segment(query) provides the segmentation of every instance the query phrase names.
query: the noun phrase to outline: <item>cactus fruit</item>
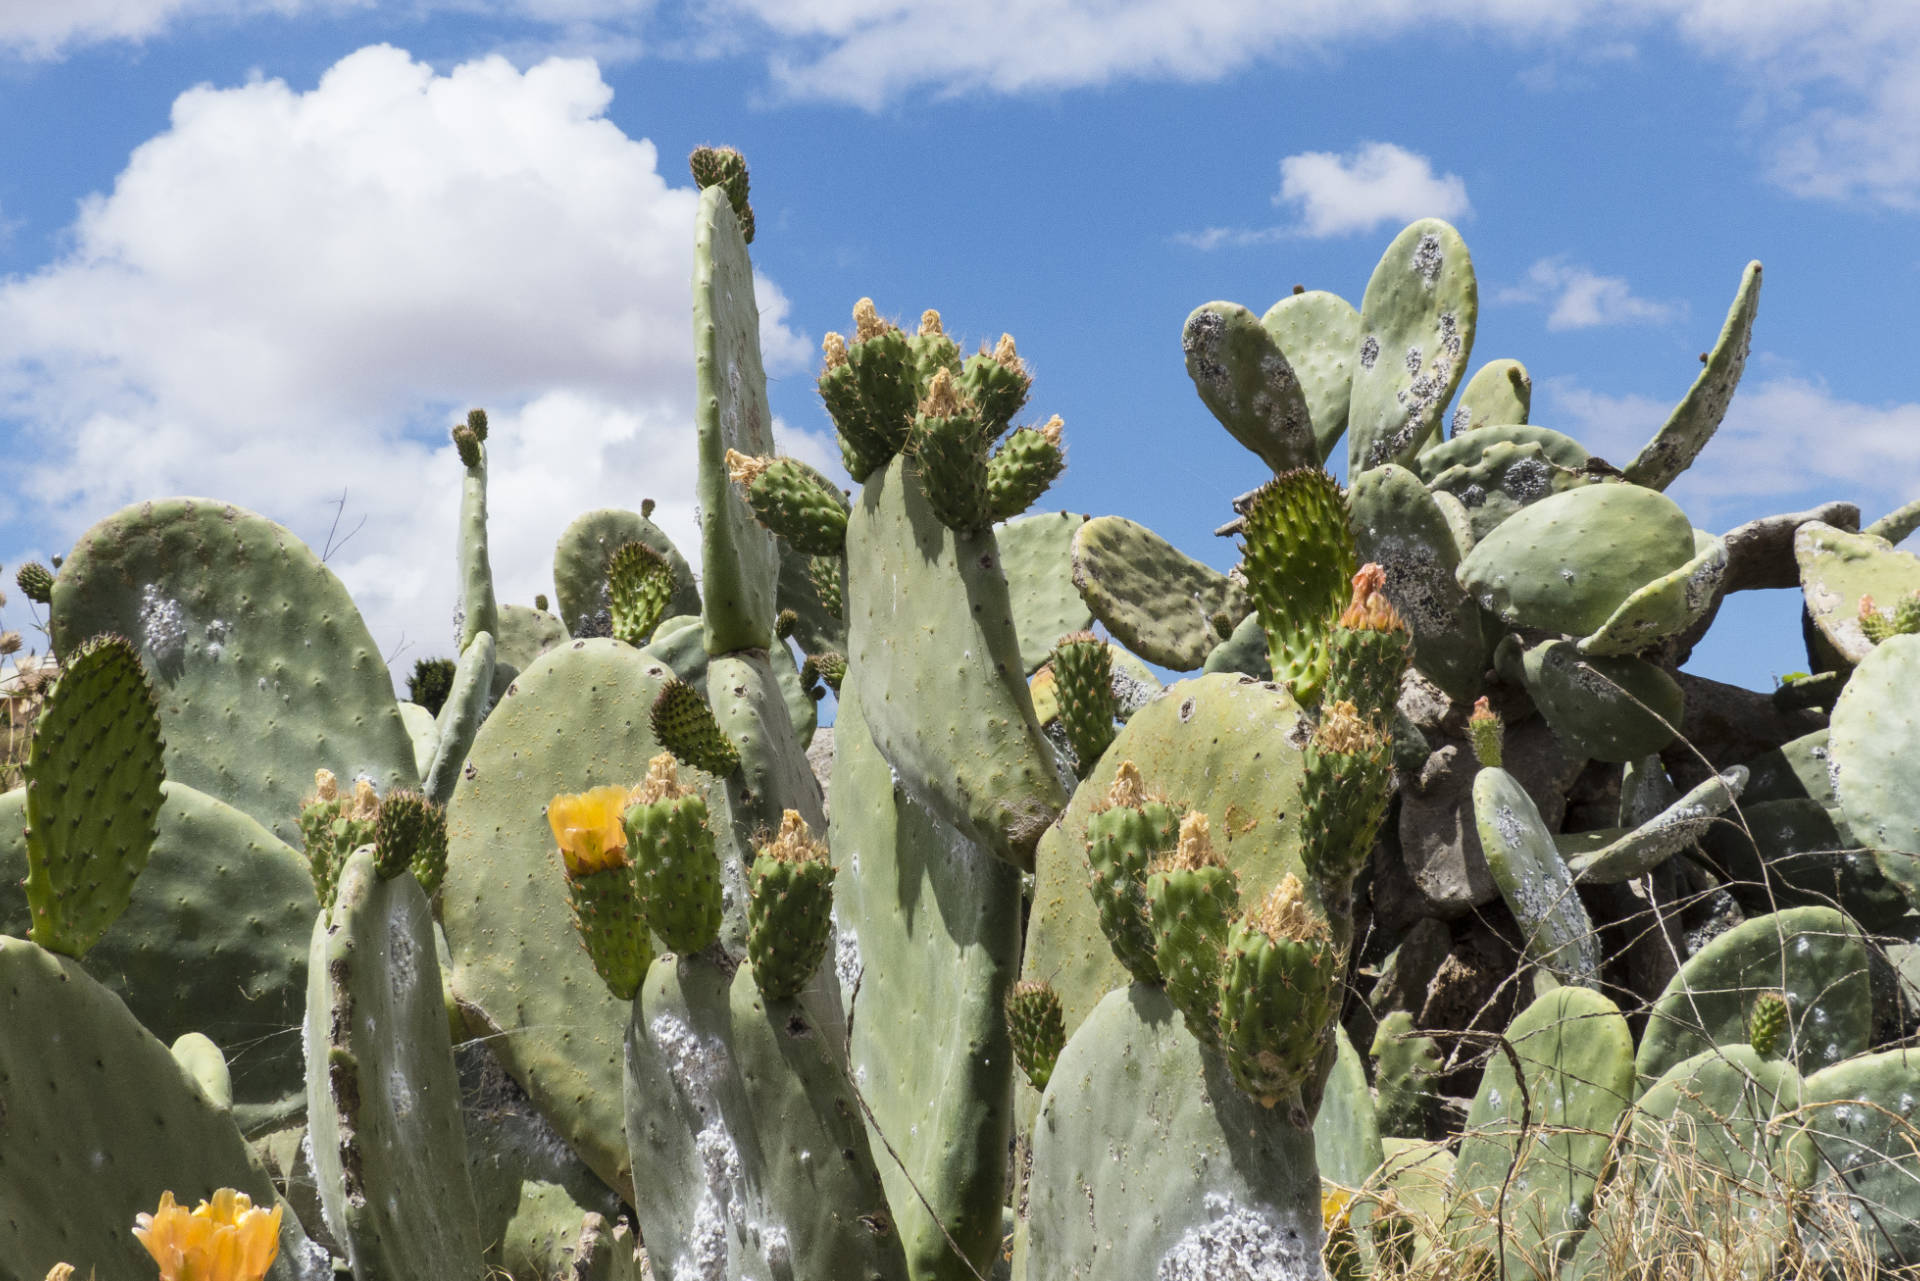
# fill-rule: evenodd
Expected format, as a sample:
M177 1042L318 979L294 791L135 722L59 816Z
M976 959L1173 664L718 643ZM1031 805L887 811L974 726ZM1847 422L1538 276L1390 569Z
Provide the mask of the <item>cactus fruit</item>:
M739 750L725 735L707 702L694 687L681 680L673 680L663 687L653 703L651 725L654 735L667 751L684 762L720 778L732 774L740 765Z
M1300 881L1289 873L1264 899L1257 910L1235 924L1228 938L1221 980L1220 1039L1231 1074L1241 1088L1269 1109L1306 1086L1329 1041L1344 956L1327 923L1306 903Z
M1085 778L1113 738L1118 711L1112 689L1112 655L1108 645L1092 633L1083 631L1061 637L1050 656L1060 717L1077 762L1079 776Z
M819 383L821 395L836 426L844 462L856 483L864 482L869 473L889 462L906 443L922 393L908 340L899 329L879 318L871 299L863 298L854 307L855 334L852 343L832 332L824 339L825 367Z
M615 997L632 1001L653 958L652 944L642 919L633 866L627 856L627 834L622 816L630 797L629 789L608 785L579 794L554 796L546 812L560 854L575 926L595 969Z
M607 591L611 633L617 639L636 647L645 646L667 613L674 588L674 572L668 560L647 543L635 539L623 545L609 559L607 569Z
M332 904L339 869L354 850L375 840L379 801L371 779L356 779L351 797L341 794L333 772L323 769L316 772L314 791L301 805L299 827L312 874L316 894L323 908Z
M928 504L942 524L957 532L967 533L984 528L992 519L987 466L989 448L996 433L980 408L964 396L964 383L953 380L945 369L936 372L918 409L906 447L914 462Z
M651 759L647 776L634 792L625 815L626 846L634 865L641 912L649 928L671 952L693 955L713 942L720 930L723 903L720 870L705 799L678 781L674 756L664 753Z
M454 660L445 658L418 659L408 680L408 698L435 716L439 714L452 687L456 665Z
M689 168L699 188L718 187L722 188L739 224L741 237L745 243L752 244L756 224L749 199L750 177L744 158L738 150L730 147L700 146L689 154Z
M51 603L55 575L39 562L27 562L17 570L15 580L23 594L30 600L43 605Z
M1350 597L1350 584L1357 570L1345 499L1334 479L1319 468L1300 468L1277 476L1248 497L1244 504L1245 568L1248 587L1268 639L1270 661L1275 680L1288 686L1303 707L1316 700L1328 669L1327 635Z
M1303 750L1305 770L1301 788L1303 866L1321 886L1343 892L1367 859L1392 794L1391 742L1376 722L1362 715L1351 702L1341 701L1325 707L1312 737Z
M987 476L990 518L996 522L1010 520L1028 510L1063 472L1066 463L1062 443L1063 421L1055 414L1040 428L1022 427L1015 430L1004 439L988 459Z
M429 898L437 889L445 870L447 854L447 834L445 810L415 791L395 791L381 801L377 813L373 843L376 870L383 879L391 879L410 869Z
M1763 992L1756 997L1748 1021L1748 1041L1755 1052L1763 1059L1779 1058L1786 1048L1790 1031L1788 1002L1784 993L1775 991Z
M1364 564L1352 577L1352 597L1327 635L1328 665L1325 700L1351 702L1369 719L1384 721L1391 717L1400 693L1401 681L1413 658L1412 639L1406 624L1385 593L1386 573L1377 563Z
M163 746L155 696L132 644L119 636L100 636L65 655L62 671L38 711L25 765L27 870L25 890L32 923L30 938L43 947L77 958L83 956L128 906L135 881L145 867L158 832L156 818L162 802Z
M1483 768L1502 768L1504 725L1501 717L1493 711L1487 698L1483 695L1476 700L1468 720L1469 737L1476 760Z
M730 479L741 489L759 522L796 550L808 555L837 555L844 547L848 500L823 474L799 460L783 457L757 458L730 449L724 458Z
M1014 984L1006 999L1007 1024L1015 1057L1034 1090L1044 1092L1060 1052L1066 1041L1062 1011L1058 995L1045 981L1023 980Z
M1093 872L1089 888L1097 905L1101 926L1116 956L1139 982L1159 983L1161 976L1155 961L1155 937L1148 917L1144 889L1144 877L1155 858L1177 848L1180 813L1166 801L1148 798L1138 770L1131 761L1122 761L1106 794L1104 807L1096 811L1087 822L1087 856Z
M802 670L804 682L810 669L812 675L834 691L836 695L840 692L847 670L846 656L832 650L820 654L809 655Z
M1219 1041L1220 973L1230 927L1239 912L1239 879L1212 847L1208 816L1196 810L1182 817L1176 850L1153 861L1145 881L1145 894L1150 910L1155 942L1155 961L1170 1000L1181 1013L1189 1029L1204 1044L1215 1047Z
M837 870L829 862L826 846L812 837L802 816L790 808L783 813L780 829L772 841L759 848L749 876L747 951L760 992L769 1002L793 998L805 987L824 958L833 934L833 879Z

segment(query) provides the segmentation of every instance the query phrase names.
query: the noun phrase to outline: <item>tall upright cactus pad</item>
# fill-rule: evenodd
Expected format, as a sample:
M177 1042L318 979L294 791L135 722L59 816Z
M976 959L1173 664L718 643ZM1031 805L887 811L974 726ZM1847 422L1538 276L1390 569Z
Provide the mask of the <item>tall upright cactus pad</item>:
M1058 637L1090 629L1094 616L1073 580L1073 547L1077 533L1087 522L1086 516L1065 512L1043 512L1020 517L998 527L995 531L1024 672L1030 675L1045 663Z
M825 831L826 820L819 783L806 761L801 740L784 696L779 673L794 674L791 654L783 651L770 660L755 653L717 656L708 664L707 689L717 722L728 741L738 745L739 767L723 780L734 831L732 846L749 863L755 843L779 828L787 810L795 810L813 831Z
M464 469L459 520L458 562L462 589L461 627L459 644L463 653L480 633L499 634L498 610L490 565L487 524L487 416L484 410L476 409L469 412L463 431L456 428L455 439Z
M1187 371L1205 406L1236 440L1260 458L1276 473L1321 463L1304 388L1274 336L1249 309L1234 303L1210 302L1192 311L1182 328L1182 345Z
M840 1054L839 1029L801 1002L763 998L749 963L730 973L703 956L657 959L632 1009L626 1056L627 1129L635 1166L649 1171L634 1203L655 1275L662 1281L745 1281L762 1278L845 1278L849 1281L904 1281L910 1274Z
M1833 708L1828 761L1839 806L1855 838L1870 848L1882 873L1905 892L1910 902L1920 902L1920 799L1916 797L1909 768L1920 745L1920 689L1913 683L1920 678L1920 636L1894 636L1877 646L1855 670Z
M1024 1234L1014 1275L1051 1281L1209 1281L1237 1275L1271 1281L1320 1281L1321 1189L1312 1132L1282 1109L1265 1110L1234 1086L1220 1057L1194 1040L1161 990L1143 984L1110 992L1067 1042L1034 1125Z
M1684 964L1652 1006L1638 1052L1636 1068L1644 1084L1656 1079L1682 1060L1711 1047L1748 1044L1753 1008L1763 994L1784 993L1790 1013L1789 1060L1806 1075L1867 1050L1872 1022L1872 988L1867 950L1858 929L1842 914L1828 907L1792 908L1745 922L1711 941Z
M574 934L566 888L554 867L554 840L543 811L553 796L605 785L631 786L645 775L648 761L662 750L647 723L653 698L671 674L663 665L611 639L579 640L545 654L524 672L482 727L447 812L451 855L441 898L442 921L451 954L453 992L472 1034L486 1037L501 1062L563 1137L610 1186L631 1197L633 1180L621 1132L620 1085L627 1004L609 994Z
M1454 228L1437 219L1423 219L1408 226L1390 244L1369 281L1360 309L1360 330L1349 412L1349 475L1353 477L1384 463L1406 463L1439 428L1442 415L1464 376L1473 343L1478 307L1477 285L1467 247Z
M1851 1202L1846 1213L1860 1226L1883 1267L1910 1265L1920 1257L1920 1159L1914 1143L1916 1099L1920 1099L1920 1051L1902 1048L1854 1057L1806 1076L1801 1094L1804 1150L1814 1197Z
M903 458L867 481L848 529L849 685L858 687L872 738L909 787L952 824L1016 867L1031 867L1035 844L1067 800L1025 686L1006 584L992 531L957 534L936 519Z
M721 187L703 190L696 225L693 283L699 477L696 488L701 510L705 644L710 655L767 646L772 642L778 551L774 536L761 526L730 479L724 462L729 449L760 458L773 453L772 424L759 345L759 319L751 266L739 223Z
M291 844L300 840L295 817L318 769L371 778L380 791L418 785L413 748L378 648L342 585L312 551L283 527L242 509L202 499L176 498L134 505L102 521L81 536L55 582L52 633L56 651L73 652L86 637L108 631L129 637L139 649L158 696L167 776L235 805Z
M343 1246L357 1276L371 1278L431 1276L477 1280L483 1275L478 1214L469 1176L457 1078L434 954L432 917L426 896L413 877L380 877L371 854L362 850L347 860L334 906L316 922L312 941L305 1037L311 1048L307 1077L309 1133L323 1210L333 1238Z
M86 971L125 1002L132 1014L164 1041L197 1030L214 1039L228 1060L234 1099L233 1118L249 1135L270 1127L302 1108L303 1055L297 1037L261 1033L298 1025L305 1003L308 941L318 906L306 859L249 816L182 783L165 783L152 856L126 912L86 956ZM24 790L0 795L0 934L26 935L30 922L21 883L26 875Z
M1449 436L1457 436L1481 427L1527 423L1531 404L1532 380L1524 365L1514 359L1496 359L1483 365L1468 379L1449 422Z
M1719 335L1695 381L1664 424L1626 468L1626 478L1633 483L1663 491L1697 458L1724 418L1746 363L1759 300L1762 266L1757 260L1747 264Z
M1129 980L1100 927L1095 903L1087 888L1092 872L1086 855L1090 817L1112 788L1121 761L1134 761L1147 792L1207 815L1213 848L1238 877L1244 899L1262 895L1289 872L1305 877L1300 857L1301 713L1286 692L1243 676L1221 673L1177 683L1133 714L1043 843L1038 866L1022 977L1049 979L1060 993L1069 1037L1105 994Z
M480 725L491 706L499 650L491 633L480 631L469 641L456 667L453 683L436 721L435 751L422 779L422 791L439 806L448 802Z
M1261 323L1286 358L1299 382L1310 415L1315 443L1314 463L1323 465L1347 430L1353 368L1359 346L1359 312L1343 298L1323 290L1300 290L1283 298L1264 313Z
M850 1069L869 1106L877 1160L913 1276L953 1281L986 1273L1000 1248L1009 1143L1013 1132L1013 1062L1004 1009L1021 958L1021 876L930 810L893 773L866 730L864 691L850 679L835 728L834 795L862 799L835 807L829 840L841 868L835 896L842 931L834 964L842 993L851 1003ZM1088 902L1083 881L1072 886L1077 899ZM890 1144L900 1163L883 1154Z
M1228 576L1185 555L1148 528L1116 515L1089 519L1073 537L1072 578L1090 610L1120 643L1150 662L1181 671L1196 670L1253 610L1244 588Z
M226 1111L210 1101L167 1048L77 963L20 939L0 935L0 1104L6 1141L0 1144L0 1266L8 1276L38 1281L59 1261L81 1260L100 1281L154 1281L155 1263L129 1232L137 1213L153 1213L165 1191L190 1206L222 1187L238 1189L262 1207L275 1204L274 1187ZM266 1281L323 1281L330 1273L324 1252L309 1244L294 1214L285 1213L280 1223L280 1255Z
M122 637L96 637L64 657L61 674L39 708L24 769L27 871L24 887L31 916L31 937L44 948L82 958L128 907L135 880L146 865L155 839L164 778L159 722L153 693L134 648Z
M1491 646L1481 612L1455 578L1461 555L1437 500L1413 472L1393 464L1384 464L1357 477L1350 490L1351 525L1358 561L1380 565L1385 574L1384 591L1413 634L1416 666L1457 701L1469 699L1482 685Z
M1499 1048L1494 1048L1469 1113L1454 1176L1455 1203L1447 1219L1448 1236L1455 1249L1479 1248L1494 1258L1504 1243L1505 1270L1514 1277L1550 1277L1586 1228L1598 1178L1605 1166L1615 1125L1634 1097L1633 1039L1625 1018L1608 998L1582 987L1562 987L1537 999L1515 1018L1504 1035L1522 1069L1516 1077L1513 1061Z
M1268 639L1270 663L1276 681L1289 686L1301 704L1311 706L1326 675L1328 633L1349 596L1350 582L1357 568L1345 497L1334 479L1321 469L1300 469L1278 476L1253 494L1245 504L1245 570L1248 588Z
M1563 982L1590 987L1597 986L1601 961L1600 940L1574 887L1572 875L1555 848L1551 834L1529 794L1510 772L1491 766L1474 776L1473 797L1476 827L1492 874L1523 932L1525 956Z
M555 608L568 634L583 638L611 636L610 568L613 556L630 542L641 541L665 558L674 570L674 588L665 617L701 614L701 598L690 566L669 536L645 515L618 509L599 509L582 514L569 524L558 541L554 555Z

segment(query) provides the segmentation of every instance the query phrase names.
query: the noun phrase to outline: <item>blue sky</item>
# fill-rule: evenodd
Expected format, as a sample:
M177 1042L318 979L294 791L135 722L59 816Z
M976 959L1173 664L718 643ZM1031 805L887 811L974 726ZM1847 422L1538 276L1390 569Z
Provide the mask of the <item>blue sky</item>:
M1748 258L1767 264L1752 364L1722 435L1672 492L1707 529L1839 497L1859 500L1868 520L1920 493L1920 378L1908 347L1920 327L1920 24L1901 0L1460 0L1443 16L1412 0L1184 5L1072 0L958 7L893 0L719 0L693 8L612 0L427 0L384 6L311 0L0 0L0 421L9 481L0 491L0 563L61 551L90 522L138 498L190 492L242 502L322 545L343 490L351 540L330 557L398 665L449 649L458 471L445 429L470 403L494 415L493 564L506 599L547 591L552 541L577 511L651 498L691 553L690 147L731 142L752 164L765 346L787 447L818 462L834 454L811 381L820 339L863 294L908 322L931 305L970 343L1013 332L1037 377L1032 410L1065 418L1070 462L1053 505L1133 516L1223 569L1235 552L1209 532L1262 471L1197 402L1178 351L1182 319L1212 298L1263 309L1297 283L1358 299L1377 256L1405 220L1433 213L1457 222L1473 251L1483 299L1472 361L1519 357L1535 377L1534 417L1624 464L1691 382ZM1758 687L1803 664L1794 593L1733 599L1692 669Z

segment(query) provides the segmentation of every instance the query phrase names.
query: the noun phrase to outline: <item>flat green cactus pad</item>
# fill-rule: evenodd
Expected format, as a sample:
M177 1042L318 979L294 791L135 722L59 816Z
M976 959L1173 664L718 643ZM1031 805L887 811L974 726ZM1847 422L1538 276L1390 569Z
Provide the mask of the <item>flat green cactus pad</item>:
M1074 584L1072 552L1075 536L1089 518L1068 512L1045 512L1019 517L995 530L1024 671L1029 676L1044 663L1059 637L1090 628L1094 615Z
M1524 365L1516 360L1504 358L1486 362L1468 379L1449 422L1449 434L1456 437L1469 431L1488 426L1526 424L1530 413L1532 381Z
M1617 884L1648 873L1674 855L1694 845L1715 828L1733 826L1719 818L1740 798L1748 776L1745 766L1735 766L1704 781L1637 826L1555 836L1555 844L1578 883Z
M510 603L498 606L500 632L496 637L497 661L510 665L517 671L525 669L541 654L569 638L568 630L557 615L528 606Z
M1657 643L1686 631L1718 604L1728 563L1725 541L1706 531L1695 529L1695 557L1678 568L1637 588L1599 628L1578 643L1581 653L1592 656L1627 655L1645 651Z
M1920 556L1894 549L1887 541L1868 534L1854 534L1814 520L1801 525L1795 533L1794 546L1806 608L1815 629L1846 664L1858 664L1875 649L1860 623L1861 599L1871 596L1877 608L1886 609L1920 590Z
M555 607L564 630L575 637L598 637L611 635L607 568L614 554L629 542L641 541L666 558L675 570L675 592L667 608L667 617L701 614L701 600L690 565L668 535L646 516L618 509L599 509L582 514L571 522L558 540L554 555ZM527 664L514 664L524 670Z
M1920 636L1901 635L1887 638L1859 665L1838 699L1832 715L1829 756L1839 806L1854 836L1872 850L1882 872L1905 891L1910 900L1920 902L1920 794L1914 787L1912 768L1920 742Z
M1758 260L1747 264L1720 334L1699 375L1662 427L1626 468L1627 480L1662 491L1695 460L1722 422L1746 364L1759 299L1762 269Z
M247 815L182 783L165 783L154 850L126 912L87 955L84 969L121 999L148 1029L168 1042L191 1030L210 1035L229 1061L236 1121L251 1134L297 1112L302 1104L303 1057L296 1031L305 1007L307 942L318 907L306 858ZM25 874L23 791L0 794L0 933L24 935L29 920L20 882Z
M1105 516L1087 521L1074 536L1072 577L1092 613L1123 644L1146 660L1179 671L1194 671L1253 609L1252 601L1241 586L1226 575L1185 555L1152 531L1120 516Z
M1405 620L1414 637L1415 665L1456 700L1469 701L1482 684L1491 646L1479 608L1455 579L1460 557L1444 512L1415 474L1397 465L1386 464L1363 473L1349 489L1350 522L1359 563L1378 563L1386 573L1385 594Z
M1405 463L1439 427L1443 413L1464 376L1474 337L1478 306L1477 285L1467 247L1453 227L1438 219L1423 219L1408 226L1390 244L1369 281L1360 309L1360 333L1349 413L1349 477L1386 462Z
M1531 798L1515 777L1502 768L1482 768L1473 780L1475 825L1492 875L1522 929L1526 957L1564 982L1597 987L1601 962L1600 941L1575 889L1572 876Z
M299 802L322 767L346 778L369 776L380 792L418 785L411 738L399 711L390 672L345 588L312 551L286 528L237 507L204 499L174 498L128 507L88 529L64 563L54 586L53 642L60 653L103 631L128 636L139 648L158 697L167 776L241 808L288 843L297 843Z
M1277 473L1305 466L1318 466L1319 454L1304 388L1270 330L1248 309L1235 303L1209 302L1191 312L1183 327L1182 344L1187 371L1203 403L1229 433Z
M1552 639L1525 651L1519 662L1529 694L1555 734L1567 745L1570 755L1617 763L1636 760L1660 751L1677 736L1684 712L1684 695L1678 683L1661 667L1634 657L1586 657L1570 642Z
M1360 342L1360 315L1350 302L1328 291L1309 290L1285 296L1265 313L1260 322L1287 360L1299 382L1311 418L1315 448L1314 464L1324 464L1346 431L1354 366Z
M1863 1229L1881 1264L1892 1267L1920 1259L1920 1155L1913 1142L1916 1109L1920 1109L1920 1050L1896 1049L1850 1059L1807 1076L1803 1088L1805 1158L1814 1176L1813 1195L1850 1199L1852 1217Z

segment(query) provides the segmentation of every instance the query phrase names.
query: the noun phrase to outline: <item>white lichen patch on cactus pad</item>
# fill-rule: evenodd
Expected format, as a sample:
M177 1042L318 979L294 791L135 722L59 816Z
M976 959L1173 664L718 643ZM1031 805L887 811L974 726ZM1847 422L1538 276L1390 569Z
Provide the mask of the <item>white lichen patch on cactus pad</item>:
M156 662L164 663L176 660L182 656L187 629L185 612L179 601L162 595L157 585L149 583L142 588L139 620L143 647Z
M674 1275L698 1281L724 1281L728 1274L729 1239L736 1228L737 1206L744 1188L739 1149L727 1129L717 1103L716 1088L729 1069L725 1048L717 1041L698 1036L683 1020L663 1013L648 1024L649 1038L661 1053L676 1089L705 1119L694 1141L704 1182L689 1225L686 1249L676 1258Z
M835 952L835 972L843 997L852 993L860 983L864 968L858 936L851 929L842 929L837 933Z
M1323 1277L1320 1256L1320 1224L1297 1215L1287 1217L1271 1210L1237 1206L1230 1198L1210 1193L1204 1204L1213 1219L1188 1229L1160 1261L1155 1281L1306 1281Z

